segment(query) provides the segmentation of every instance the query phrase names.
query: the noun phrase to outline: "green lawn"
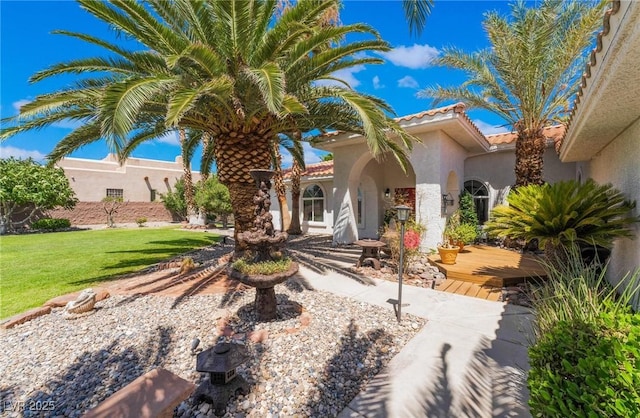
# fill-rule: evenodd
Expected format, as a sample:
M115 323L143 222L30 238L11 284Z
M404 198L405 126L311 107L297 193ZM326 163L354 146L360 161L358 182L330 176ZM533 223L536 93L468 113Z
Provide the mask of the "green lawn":
M207 233L188 231L171 228L138 228L134 229L113 229L5 236L0 237L0 318L5 318L30 308L40 306L50 298L89 287L105 281L112 280L119 275L139 270L157 262L191 250L209 245L218 240L219 236Z

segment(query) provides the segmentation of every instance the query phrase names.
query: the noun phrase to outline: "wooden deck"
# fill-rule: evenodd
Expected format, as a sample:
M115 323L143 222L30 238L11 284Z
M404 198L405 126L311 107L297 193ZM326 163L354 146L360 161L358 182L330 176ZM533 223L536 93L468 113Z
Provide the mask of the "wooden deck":
M440 291L484 299L492 301L499 301L502 293L502 287L495 287L487 285L482 285L470 282L459 280L447 279L435 288L435 289Z
M428 257L430 263L435 266L446 275L447 279L455 281L473 283L479 285L498 287L507 286L522 282L528 279L539 279L545 277L545 273L536 256L520 253L489 246L474 245L465 246L463 251L457 255L456 264L452 265L441 264L439 254L433 254ZM463 290L473 293L470 287ZM443 282L439 287L442 291ZM480 293L479 289L476 294Z

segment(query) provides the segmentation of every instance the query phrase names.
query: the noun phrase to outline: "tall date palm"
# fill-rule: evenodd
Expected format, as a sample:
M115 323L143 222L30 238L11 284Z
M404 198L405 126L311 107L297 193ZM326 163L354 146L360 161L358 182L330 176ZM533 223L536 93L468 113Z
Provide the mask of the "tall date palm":
M528 7L524 1L517 1L511 7L511 18L504 17L496 12L487 13L483 24L491 44L490 48L470 53L454 48L445 49L442 55L436 60L436 64L463 71L468 79L458 87L444 87L437 85L421 91L418 96L434 98L436 104L445 100L463 101L472 107L486 109L499 116L511 125L517 133L515 170L516 186L531 184L542 184L543 158L546 142L543 132L545 126L563 121L569 107L570 100L576 94L580 79L581 70L586 58L585 50L593 41L596 29L600 27L606 1L543 0L535 7Z
M79 0L81 7L122 35L139 43L140 48L133 51L83 33L61 32L106 49L107 55L57 64L32 76L34 82L60 74L79 74L86 76L69 88L40 96L21 109L21 113L13 121L5 121L1 136L5 138L21 131L40 128L65 119L84 120L84 124L61 140L49 157L55 160L93 141L105 140L117 151L177 128L198 131L209 135L220 182L229 188L232 199L236 234L252 227L254 185L249 169L268 169L271 164L271 146L278 133L334 129L363 134L374 156L390 152L402 163L406 163L405 149L411 145L411 139L389 115L392 111L383 100L354 91L347 85L325 85L317 81L333 78L336 71L358 65L380 63L381 59L368 57L367 52L389 50L388 46L373 29L362 23L318 28L317 23L326 10L336 6L338 0L301 0L277 17L277 0L234 1L150 0L144 3L130 0ZM347 34L357 34L360 40L344 42ZM389 140L388 134L398 137L398 141Z

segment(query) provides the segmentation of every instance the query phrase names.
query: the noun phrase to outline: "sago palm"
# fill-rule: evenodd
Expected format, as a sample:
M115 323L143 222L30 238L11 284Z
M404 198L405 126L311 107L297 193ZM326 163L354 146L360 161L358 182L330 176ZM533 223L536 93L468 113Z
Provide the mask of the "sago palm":
M517 132L515 174L516 186L543 183L543 156L546 144L543 129L550 124L562 122L568 110L570 101L576 93L583 64L586 58L586 49L592 42L596 31L601 25L606 0L595 1L576 1L544 0L529 9L524 1L517 1L511 7L511 18L504 17L496 12L487 13L483 24L491 45L486 49L471 53L455 48L449 48L434 62L439 65L463 71L468 79L457 87L432 86L420 92L418 96L434 98L436 103L446 100L463 101L471 107L489 110L505 120Z
M527 240L537 239L551 261L561 257L565 250L573 246L585 248L601 247L611 249L616 238L625 237L633 237L631 226L640 219L630 214L630 210L635 207L635 203L626 200L624 195L610 185L599 185L590 179L583 184L573 180L541 185L528 185L512 191L507 197L508 206L498 206L491 213L490 220L485 224L487 231L500 237L521 238Z
M22 108L18 118L3 123L2 138L27 130L40 128L65 119L83 120L85 124L61 140L49 158L55 160L91 142L104 139L117 151L179 127L209 134L220 182L229 188L232 198L236 234L252 227L255 184L249 173L250 169L270 168L272 140L281 132L337 129L362 134L376 157L391 151L401 162L406 163L403 145L409 147L411 139L389 115L390 107L378 98L355 92L346 85L325 86L315 82L331 78L336 71L358 65L382 62L366 53L389 50L388 46L368 25L356 24L334 27L318 27L317 23L325 10L336 6L337 0L305 0L297 2L276 19L277 0L231 1L151 0L144 3L127 0L98 1L78 0L82 8L107 24L119 34L138 42L141 48L132 51L87 34L62 32L103 48L109 56L83 59L55 65L31 78L36 81L62 74L80 74L87 76L70 88L41 96ZM351 34L370 39L346 42L345 37ZM398 137L397 143L388 139L388 134Z

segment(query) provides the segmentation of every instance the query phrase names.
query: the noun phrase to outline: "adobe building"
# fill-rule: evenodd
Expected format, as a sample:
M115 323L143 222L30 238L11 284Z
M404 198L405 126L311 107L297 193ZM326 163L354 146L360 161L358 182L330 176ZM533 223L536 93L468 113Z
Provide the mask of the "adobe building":
M57 164L64 172L79 201L75 209L70 211L59 209L50 212L50 216L69 219L73 225L106 224L103 200L109 197L122 199L123 205L117 210L116 223L134 222L143 217L150 221L177 221L176 217L165 208L161 200L161 195L173 190L176 183L184 174L182 157L178 156L173 162L138 158L128 158L122 165L115 154L110 154L101 160L96 160L77 158L63 158ZM200 172L192 172L194 183L200 180Z

